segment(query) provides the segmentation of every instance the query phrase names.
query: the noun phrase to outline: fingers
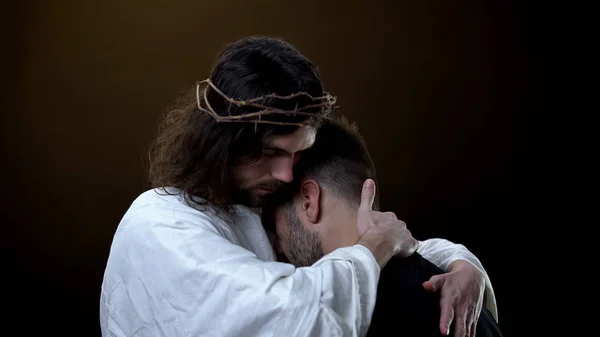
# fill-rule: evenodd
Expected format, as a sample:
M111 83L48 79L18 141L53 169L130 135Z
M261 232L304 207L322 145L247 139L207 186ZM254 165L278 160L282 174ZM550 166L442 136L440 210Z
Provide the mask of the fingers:
M363 211L372 211L372 206L374 201L375 195L375 184L373 180L372 179L368 179L364 181L361 198L361 204L359 208Z
M458 315L454 321L454 337L468 337L467 324L466 320L467 316L465 311L464 313L464 310L462 315Z
M431 281L427 281L423 283L423 285L424 289L429 292L435 292L435 288Z
M394 212L392 212L388 211L388 212L381 213L384 215L390 218L398 220L398 219Z
M476 328L478 320L480 313L480 311L475 309L476 310L472 310L472 313L470 327L469 332L470 332L469 336L471 337L475 337L476 333ZM466 323L469 324L469 322Z
M430 292L434 292L440 289L444 283L445 277L442 275L435 275L430 278L430 280L423 283L423 287L428 291Z
M472 321L473 315L472 311L468 311L470 312L466 312L464 320L464 332L462 336L469 337L471 337L473 332L471 328L472 328Z
M450 304L446 300L445 302L443 298L441 301L441 307L440 328L440 332L445 336L449 335L450 331L450 327L454 318L454 311Z

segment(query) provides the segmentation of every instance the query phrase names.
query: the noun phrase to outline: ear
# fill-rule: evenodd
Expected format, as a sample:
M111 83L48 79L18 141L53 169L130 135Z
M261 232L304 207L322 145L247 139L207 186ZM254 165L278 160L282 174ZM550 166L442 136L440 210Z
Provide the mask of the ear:
M300 192L301 212L308 219L310 223L315 224L318 222L320 213L321 191L318 183L313 180L307 180L301 184Z

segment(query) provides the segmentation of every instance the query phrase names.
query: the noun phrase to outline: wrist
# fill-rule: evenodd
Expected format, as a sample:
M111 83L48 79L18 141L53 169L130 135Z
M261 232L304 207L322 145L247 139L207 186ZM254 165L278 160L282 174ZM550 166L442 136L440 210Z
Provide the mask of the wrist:
M486 277L484 273L472 263L466 260L456 260L451 263L448 268L448 272L457 272L462 270L466 270L475 273L480 280L485 284L485 279Z
M388 261L395 255L397 251L397 247L384 237L372 237L368 235L360 238L357 243L364 246L371 251L377 262L382 269Z
M465 260L457 259L459 260L456 260L451 263L450 264L448 268L448 272L452 272L453 271L458 270L465 267L466 266L471 266L471 263Z

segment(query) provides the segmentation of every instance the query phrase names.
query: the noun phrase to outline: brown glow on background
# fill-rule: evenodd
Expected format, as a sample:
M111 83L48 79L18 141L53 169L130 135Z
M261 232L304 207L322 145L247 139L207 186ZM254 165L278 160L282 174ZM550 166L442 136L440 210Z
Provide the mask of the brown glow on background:
M9 235L2 240L3 254L9 266L11 284L20 286L13 294L18 302L14 314L43 311L38 320L42 328L66 324L64 332L84 336L99 336L97 308L102 275L112 236L121 217L134 198L147 188L143 159L162 110L185 88L206 77L218 51L230 40L254 34L284 37L319 66L327 89L337 96L341 112L358 123L378 168L382 208L396 212L418 238L443 237L466 245L482 260L492 278L498 298L500 321L507 336L511 335L513 312L519 304L508 289L516 283L501 255L509 238L507 220L514 216L517 207L511 191L523 134L522 115L530 84L529 47L523 40L520 10L504 2L474 1L460 5L448 1L402 2L393 1L295 2L269 1L108 1L26 1L11 5L6 34L6 84L1 129L2 172L6 183L1 216Z

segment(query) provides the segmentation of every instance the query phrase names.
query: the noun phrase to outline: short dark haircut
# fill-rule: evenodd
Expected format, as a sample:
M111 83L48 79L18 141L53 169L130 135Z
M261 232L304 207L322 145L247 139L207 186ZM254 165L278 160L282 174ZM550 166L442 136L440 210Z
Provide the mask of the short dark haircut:
M377 182L375 166L369 153L366 145L355 124L349 122L345 117L333 117L323 122L316 136L314 145L303 153L302 157L294 169L294 181L273 196L270 201L271 207L290 206L295 195L303 182L307 179L312 179L338 197L357 207L360 205L362 188L365 180L370 178ZM373 209L378 211L379 207L378 193L376 193Z
M157 135L149 151L149 176L152 187L161 188L167 193L172 193L164 187L174 187L182 191L188 203L200 205L208 203L227 209L234 203L235 187L230 167L260 159L264 142L269 136L293 133L299 126L265 124L216 122L214 118L197 108L196 86L187 91L164 116ZM233 42L221 52L211 72L210 79L227 97L244 100L272 94L287 95L299 92L305 92L315 97L324 96L324 90L317 67L290 44L280 39L264 37L250 37ZM208 89L207 99L215 112L220 115L239 115L259 110L253 107L232 105L214 90ZM307 97L301 96L296 98L284 100L272 98L262 100L261 104L275 108L288 110L313 104ZM279 122L302 123L312 116L302 115L281 115L269 118ZM317 115L321 109L306 110ZM201 103L206 110L206 105L202 99Z

